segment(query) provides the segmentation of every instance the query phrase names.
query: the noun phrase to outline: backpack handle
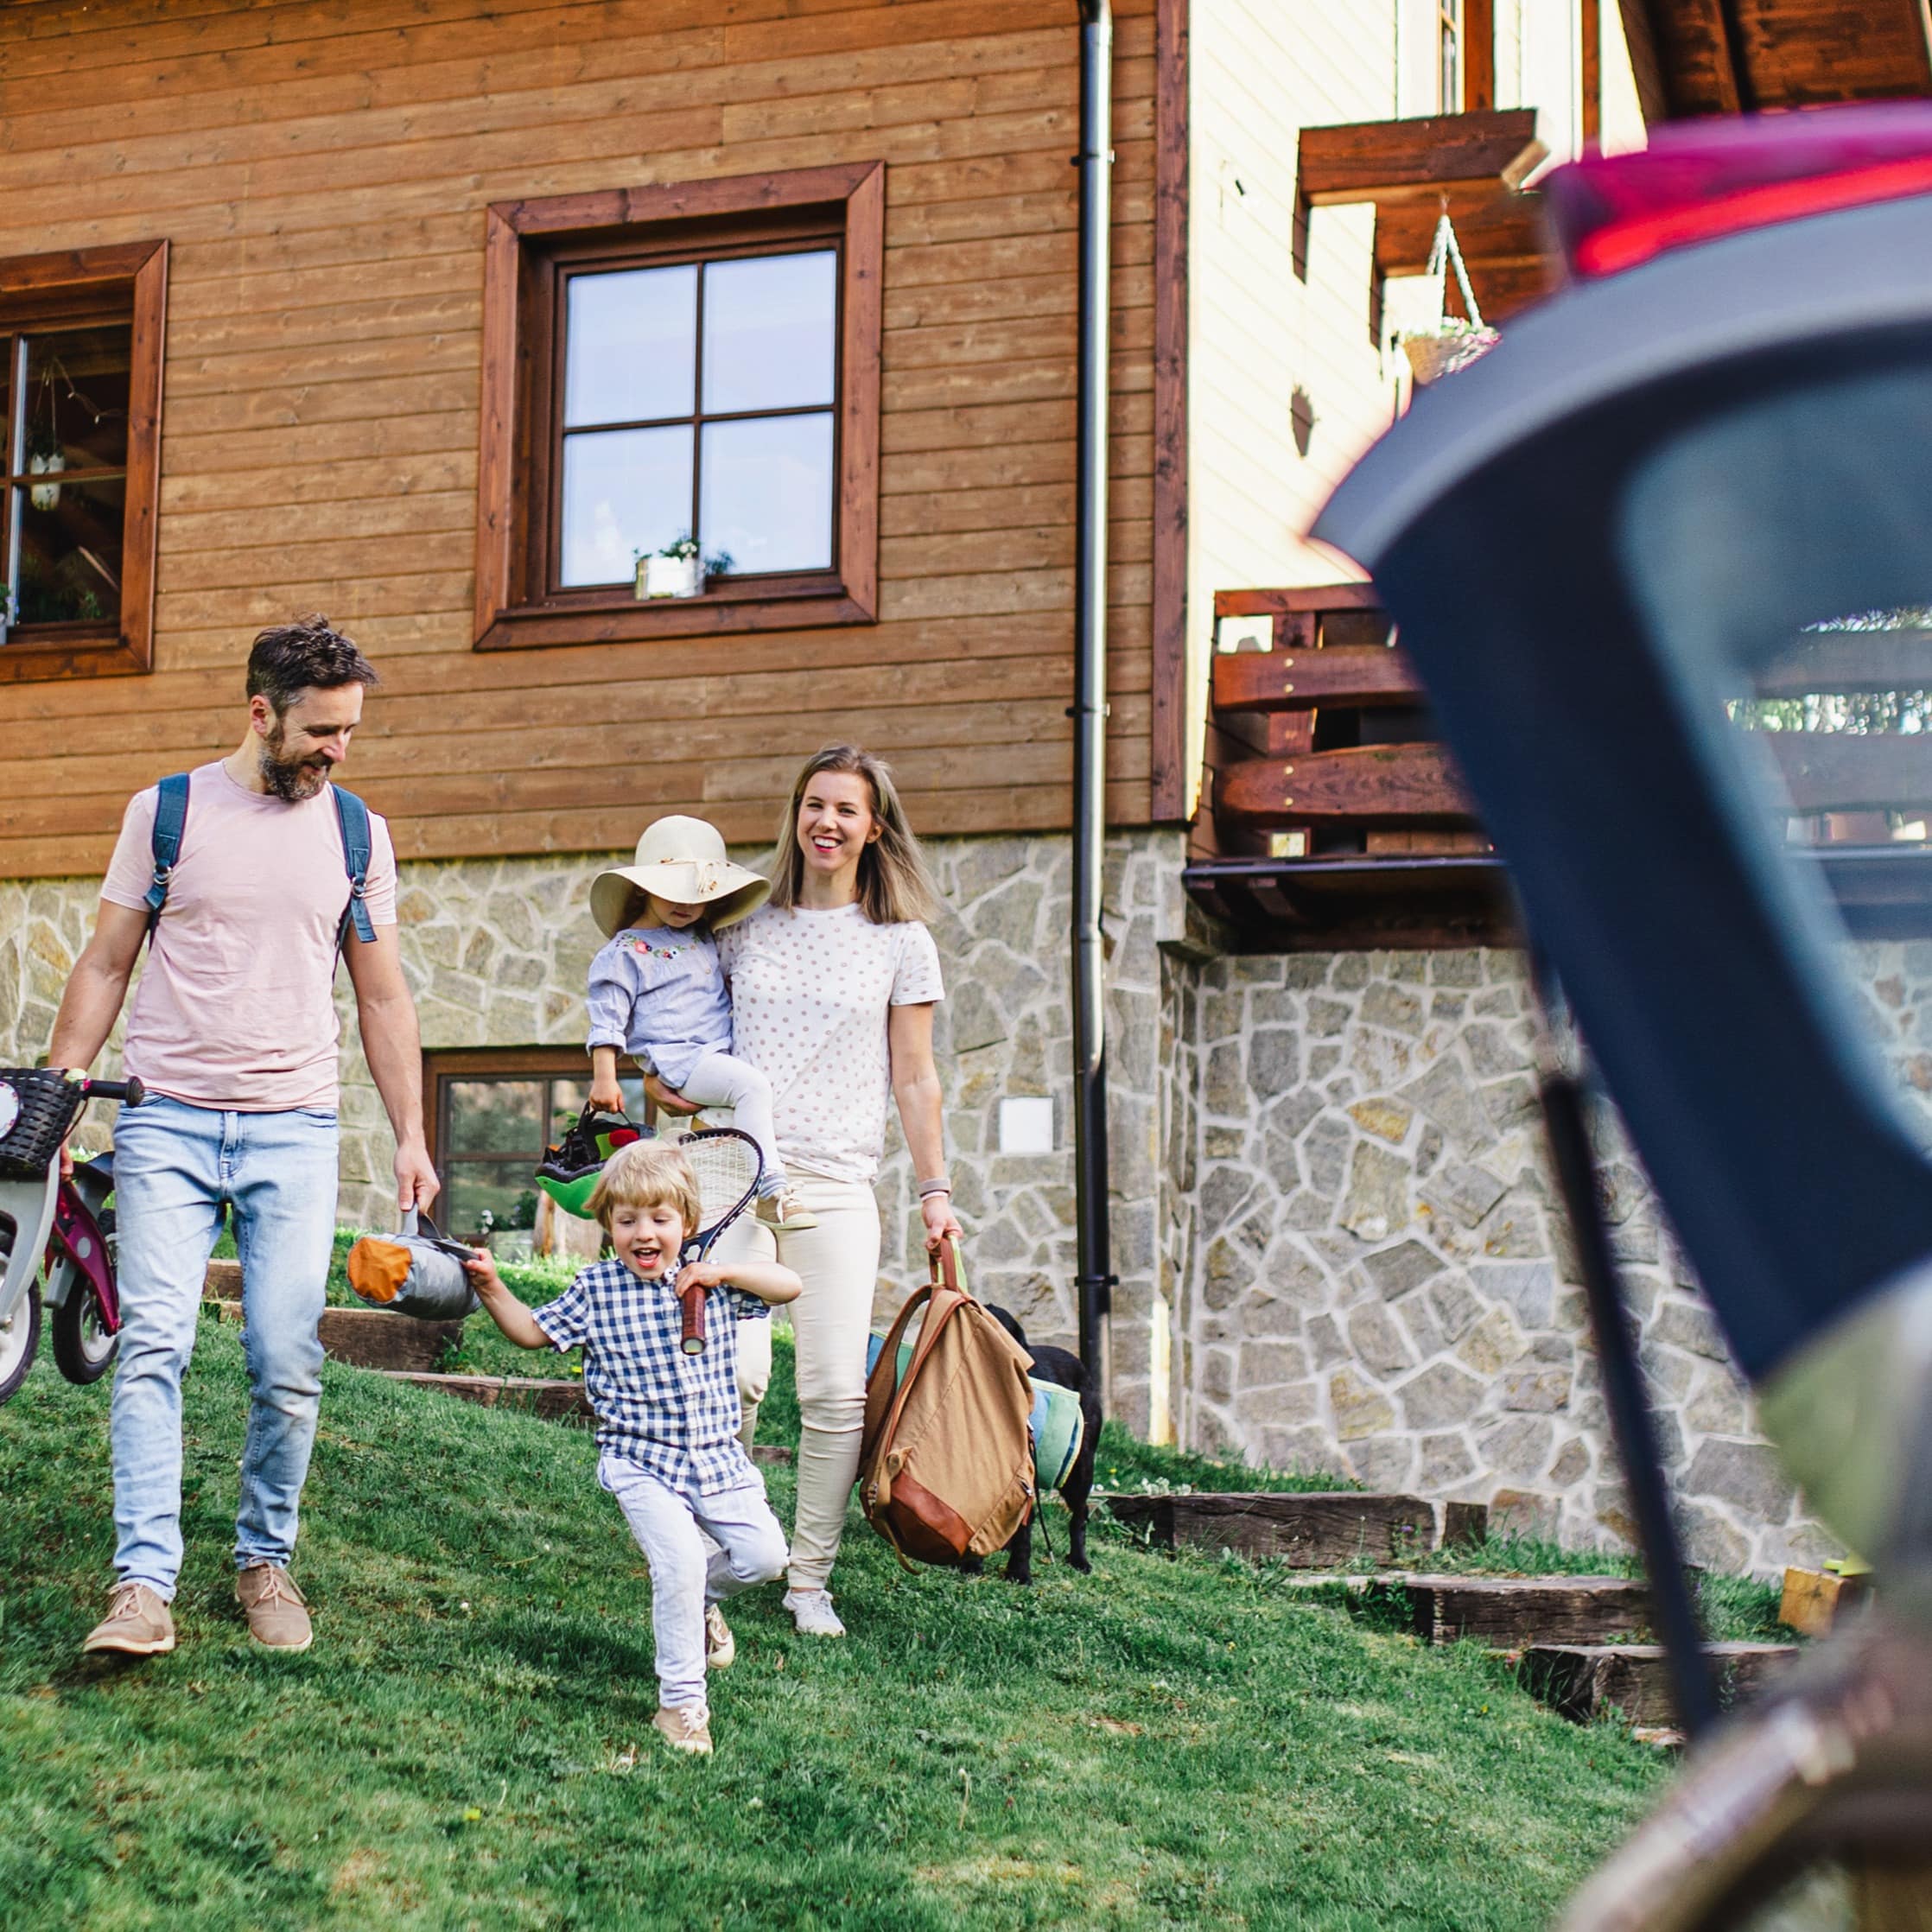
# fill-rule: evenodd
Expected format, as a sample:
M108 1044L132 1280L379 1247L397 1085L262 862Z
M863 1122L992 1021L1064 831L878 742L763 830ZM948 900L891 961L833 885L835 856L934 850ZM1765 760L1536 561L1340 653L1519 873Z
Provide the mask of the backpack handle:
M966 1282L963 1260L956 1238L948 1237L942 1241L937 1250L929 1250L929 1288L942 1286L969 1299L976 1300Z

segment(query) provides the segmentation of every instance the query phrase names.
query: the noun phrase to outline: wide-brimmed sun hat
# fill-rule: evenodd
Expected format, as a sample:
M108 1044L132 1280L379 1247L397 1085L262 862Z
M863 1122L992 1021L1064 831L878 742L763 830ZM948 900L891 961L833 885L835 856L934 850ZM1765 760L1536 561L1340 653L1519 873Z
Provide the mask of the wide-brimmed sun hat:
M709 822L686 816L670 815L653 822L639 839L633 865L607 869L594 877L590 888L591 912L597 926L608 937L625 928L638 893L646 893L675 904L707 906L709 924L714 931L744 918L764 902L772 889L768 880L729 861L721 835Z

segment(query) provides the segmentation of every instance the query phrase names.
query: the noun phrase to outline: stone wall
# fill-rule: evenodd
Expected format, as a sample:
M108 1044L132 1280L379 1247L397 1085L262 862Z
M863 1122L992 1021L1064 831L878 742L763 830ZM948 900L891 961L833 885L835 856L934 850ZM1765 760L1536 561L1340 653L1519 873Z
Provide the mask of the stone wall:
M1633 1526L1611 1446L1581 1293L1538 1126L1522 961L1512 952L1461 950L1213 958L1195 974L1192 1022L1198 1117L1190 1191L1198 1229L1176 1314L1182 1438L1284 1466L1342 1467L1371 1486L1490 1502L1493 1520L1578 1545L1629 1541ZM1726 1570L1770 1571L1834 1553L1757 1430L1749 1395L1614 1121L1597 1129L1604 1200L1693 1560ZM1872 1036L1888 1051L1917 1119L1932 1129L1932 945L1860 947L1853 959ZM1169 1165L1185 1178L1186 1153L1173 1148Z
M934 840L927 848L945 903L934 927L949 989L935 1029L958 1209L972 1236L968 1262L976 1287L1014 1311L1038 1339L1071 1341L1075 1329L1071 1023L1066 997L1071 849L1065 837ZM598 936L586 910L590 877L627 854L404 864L397 906L403 956L427 1049L580 1045L585 1035L584 987ZM1105 899L1109 951L1112 1151L1118 1196L1113 1217L1116 1288L1111 1364L1115 1408L1134 1427L1166 1434L1169 1411L1169 1309L1155 1274L1161 1110L1173 1088L1156 1078L1166 962L1157 942L1180 916L1178 835L1137 834L1109 841ZM97 881L0 882L0 1058L30 1061L43 1054L61 990L92 919ZM393 1141L361 1052L346 973L338 976L338 1007L343 1022L340 1216L350 1226L393 1225L390 1173ZM887 1228L877 1313L886 1317L926 1274L915 1187L895 1118L880 1190ZM999 1152L999 1101L1027 1095L1054 1099L1055 1148L1045 1155ZM119 1028L103 1067L118 1066ZM102 1145L107 1122L95 1120L87 1130Z
M1372 1485L1492 1503L1503 1522L1580 1544L1626 1541L1630 1531L1572 1261L1541 1151L1521 960L1500 951L1224 956L1180 892L1179 836L1141 832L1109 841L1106 899L1115 1300L1108 1361L1114 1411L1136 1430L1282 1466L1345 1471ZM950 991L937 1026L952 1163L975 1286L1017 1312L1037 1340L1071 1341L1074 1328L1067 841L1016 837L934 842L930 851L946 903L935 928ZM1613 1123L1600 1131L1605 1200L1693 1554L1716 1567L1766 1571L1829 1551L1756 1428L1747 1395ZM601 856L406 865L400 902L404 960L430 1048L579 1043L584 976L596 936L582 908ZM36 1058L95 903L92 880L0 885L0 1057ZM1860 949L1867 1022L1932 1138L1932 944ZM387 1224L390 1136L359 1051L344 980L342 1217L355 1224ZM924 1274L912 1178L894 1125L880 1189L887 1228L877 1313L886 1317ZM1055 1150L1042 1155L999 1151L999 1101L1041 1094L1054 1100Z

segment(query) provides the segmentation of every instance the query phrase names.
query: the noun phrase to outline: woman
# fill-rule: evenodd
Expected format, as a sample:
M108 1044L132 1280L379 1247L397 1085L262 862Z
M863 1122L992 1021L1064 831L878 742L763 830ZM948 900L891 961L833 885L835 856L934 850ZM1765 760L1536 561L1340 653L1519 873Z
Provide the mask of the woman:
M843 1636L827 1586L857 1471L863 1421L867 1344L880 1251L880 1220L874 1187L883 1150L888 1096L895 1099L918 1185L927 1249L960 1235L944 1165L940 1086L932 1055L933 1006L944 996L937 950L924 922L933 911L935 891L885 764L855 747L831 746L810 759L799 777L783 819L769 902L720 937L731 985L735 1052L766 1075L773 1090L777 1145L798 1198L817 1224L797 1230L740 1221L732 1235L747 1254L781 1260L804 1284L791 1308L802 1425L786 1604L803 1635ZM768 1325L751 1324L740 1343L747 1440L769 1374Z

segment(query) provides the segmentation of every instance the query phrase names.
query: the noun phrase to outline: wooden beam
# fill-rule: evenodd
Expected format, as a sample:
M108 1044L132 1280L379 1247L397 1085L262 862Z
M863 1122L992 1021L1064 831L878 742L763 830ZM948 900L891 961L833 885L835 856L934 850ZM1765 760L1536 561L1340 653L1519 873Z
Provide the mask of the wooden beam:
M1300 197L1311 207L1371 200L1380 203L1405 195L1433 201L1449 184L1498 181L1514 187L1548 155L1536 136L1536 114L1531 108L1302 129L1297 154Z
M1932 741L1923 734L1883 733L1764 732L1750 734L1769 756L1781 778L1790 811L1798 814L1867 809L1932 805Z
M1472 817L1468 797L1445 747L1432 742L1340 749L1286 760L1257 759L1237 762L1222 773L1217 792L1222 813L1255 823L1318 823L1332 825L1390 822L1468 823Z
M1485 257L1541 262L1552 255L1552 243L1545 225L1541 197L1535 194L1497 192L1491 183L1459 185L1446 194L1447 207L1465 261ZM1427 267L1441 208L1440 201L1403 200L1378 207L1374 246L1376 268L1385 276L1420 275Z
M1793 697L1813 693L1884 692L1932 689L1932 631L1914 629L1871 632L1807 633L1794 648L1757 673L1752 683L1757 696L1765 698Z
M1188 72L1189 0L1157 0L1155 17L1155 138L1153 568L1150 762L1151 814L1155 822L1179 821L1188 812L1185 762L1187 668L1188 476L1187 369L1189 164Z
M1603 24L1600 0L1579 0L1579 35L1582 135L1586 145L1600 143L1602 112L1602 48Z
M1277 712L1329 705L1368 706L1412 705L1427 701L1421 683L1408 657L1393 648L1347 646L1316 650L1223 654L1214 659L1211 699L1217 712Z
M1360 582L1312 586L1219 591L1215 594L1215 618L1294 613L1332 610L1364 610L1382 608L1382 601L1372 582Z
M1465 113L1490 112L1496 107L1494 0L1464 0L1461 57L1463 94L1461 105Z
M1647 127L1657 125L1671 118L1673 109L1668 68L1661 53L1664 43L1660 18L1668 7L1668 0L1618 0L1618 10L1636 91L1640 111Z

